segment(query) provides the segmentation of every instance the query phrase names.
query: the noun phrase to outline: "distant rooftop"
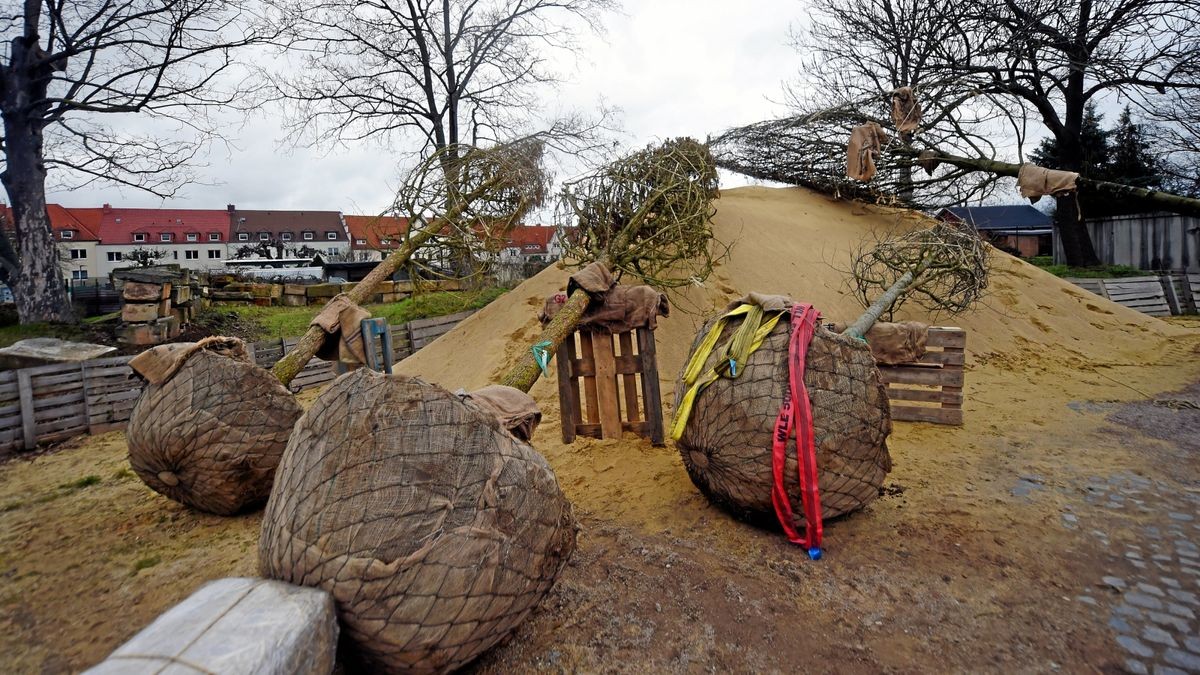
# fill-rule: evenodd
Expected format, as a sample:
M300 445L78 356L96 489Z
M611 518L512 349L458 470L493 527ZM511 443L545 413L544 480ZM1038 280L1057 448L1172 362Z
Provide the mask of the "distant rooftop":
M939 219L973 225L976 229L989 231L1000 230L1050 230L1052 226L1052 217L1027 204L1017 205L982 206L974 207L951 207L942 209L937 215Z

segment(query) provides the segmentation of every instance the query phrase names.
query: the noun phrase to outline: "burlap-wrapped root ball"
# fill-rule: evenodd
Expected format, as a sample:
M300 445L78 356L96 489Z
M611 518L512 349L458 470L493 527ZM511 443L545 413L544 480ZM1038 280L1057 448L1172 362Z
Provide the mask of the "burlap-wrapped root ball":
M575 547L575 526L572 510L547 462L531 447L501 428L493 416L443 389L415 378L381 375L362 369L336 379L301 418L286 449L265 514L260 542L260 570L263 576L327 590L334 596L350 659L369 672L438 673L460 668L497 643L523 621L550 588Z
M294 397L271 373L248 362L241 341L233 338L210 339L175 353L161 348L164 358L150 364L147 374L150 380L133 408L126 432L131 467L142 480L155 491L195 509L219 515L230 515L261 504L269 496L273 476L294 424L303 411ZM220 350L221 345L236 345L236 350ZM137 359L156 356L147 352ZM238 358L224 355L236 351Z
M737 379L718 378L698 396L678 446L691 479L704 494L739 517L758 522L775 521L771 499L773 430L789 381L788 363L790 324L785 315L757 351L752 353ZM822 514L826 520L858 509L875 499L892 462L885 441L891 430L890 410L884 382L866 344L818 326L809 347L804 380L811 402ZM805 524L800 495L794 431L787 447L787 463L784 474L797 529L802 532ZM740 322L730 320L703 370L709 372ZM715 322L715 318L702 328L692 348L693 353ZM682 376L676 386L676 410L684 391Z

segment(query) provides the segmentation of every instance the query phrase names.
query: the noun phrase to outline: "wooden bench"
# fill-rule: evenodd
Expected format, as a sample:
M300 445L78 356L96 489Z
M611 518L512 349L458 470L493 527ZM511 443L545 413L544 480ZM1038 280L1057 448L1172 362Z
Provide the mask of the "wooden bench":
M963 424L963 393L966 331L956 327L930 327L927 342L927 352L916 362L890 366L880 365L879 369L887 386L893 420L927 422L954 425Z

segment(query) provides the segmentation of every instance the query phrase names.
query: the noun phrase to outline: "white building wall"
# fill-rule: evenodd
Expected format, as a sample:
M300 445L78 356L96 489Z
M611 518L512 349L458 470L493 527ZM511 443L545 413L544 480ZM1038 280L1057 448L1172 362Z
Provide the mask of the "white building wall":
M206 271L222 268L229 255L228 245L223 242L207 242L161 243L148 242L132 244L102 244L96 247L97 267L98 276L106 277L115 269L129 267L134 264L128 258L129 254L138 249L161 250L166 252L166 256L156 262L162 264L177 264L184 268L199 271ZM121 260L109 260L109 254L121 254ZM198 257L191 259L187 257L187 251L194 251ZM210 252L218 257L210 257Z
M94 279L98 273L98 263L97 242L68 240L69 241L58 241L60 267L63 271L63 278L69 282L73 279L80 278ZM87 277L80 277L81 273Z

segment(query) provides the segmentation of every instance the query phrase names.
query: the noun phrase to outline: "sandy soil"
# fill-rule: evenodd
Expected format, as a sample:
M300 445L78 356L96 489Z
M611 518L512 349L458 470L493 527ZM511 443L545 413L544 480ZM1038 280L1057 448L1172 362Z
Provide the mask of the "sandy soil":
M474 665L477 671L793 671L800 668L854 672L1093 670L1118 668L1122 662L1103 619L1074 600L1112 565L1097 539L1063 525L1063 514L1108 520L1085 500L1087 480L1126 471L1194 491L1200 473L1194 453L1179 453L1175 437L1197 432L1195 410L1155 406L1163 424L1129 426L1143 414L1109 415L1119 402L1152 402L1200 380L1200 323L1159 321L1095 297L1018 260L999 254L987 305L949 322L969 330L965 423L961 428L899 422L890 443L895 466L881 500L826 527L826 558L815 564L775 533L740 523L710 505L692 486L674 449L634 439L561 443L555 382L542 380L533 391L546 416L533 444L546 455L581 519L580 549L542 609L509 642ZM150 492L128 471L122 434L112 433L0 466L0 663L7 672L77 671L99 659L205 580L253 572L259 514L227 519L197 515ZM708 312L753 289L811 301L831 319L852 319L859 310L841 281L849 250L866 236L916 225L915 216L839 202L799 189L743 188L726 192L719 203L716 234L735 249L704 288L689 289L656 334L666 403L694 333ZM537 334L536 307L565 283L566 272L551 268L501 298L401 365L401 370L452 388L481 386L499 374ZM1108 536L1116 541L1137 536L1124 519ZM914 307L903 318L926 318Z

